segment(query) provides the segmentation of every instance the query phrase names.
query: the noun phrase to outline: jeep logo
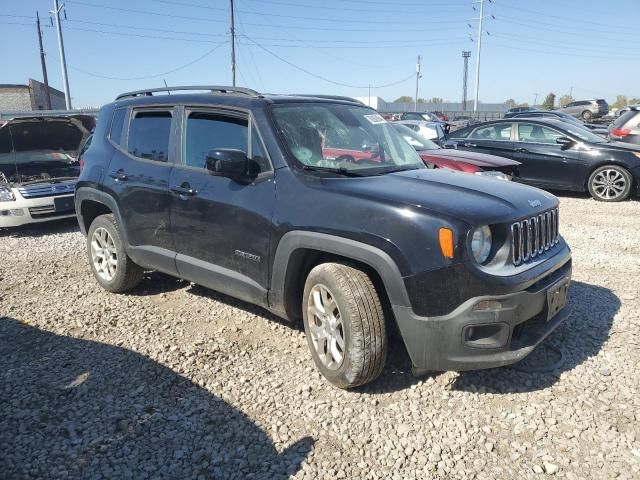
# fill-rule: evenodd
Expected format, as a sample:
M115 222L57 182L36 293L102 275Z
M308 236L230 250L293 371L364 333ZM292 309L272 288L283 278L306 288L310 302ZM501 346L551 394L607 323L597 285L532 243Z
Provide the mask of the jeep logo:
M542 206L542 203L538 200L528 200L529 205L533 208Z

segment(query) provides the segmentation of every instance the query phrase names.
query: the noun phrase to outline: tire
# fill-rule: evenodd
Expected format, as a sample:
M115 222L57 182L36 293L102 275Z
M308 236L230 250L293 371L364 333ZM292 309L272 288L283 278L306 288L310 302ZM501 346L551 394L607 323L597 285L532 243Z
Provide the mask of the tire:
M311 270L305 283L303 301L303 319L308 345L317 368L331 383L341 388L350 388L366 384L376 379L383 370L386 359L387 347L387 335L383 310L379 296L370 277L364 272L349 265L337 263L326 263L317 266ZM336 359L335 351L342 359ZM343 341L340 349L340 337ZM320 313L323 318L313 313Z
M590 176L588 182L588 189L591 196L597 201L610 202L617 202L625 200L630 196L633 186L633 179L631 175L625 168L614 165L606 165L596 169Z
M586 110L582 112L581 116L583 120L587 122L591 120L593 116L592 112L588 110Z
M125 252L124 245L118 224L112 214L100 215L91 223L87 237L87 253L90 266L95 278L102 287L111 292L118 293L126 291L135 287L141 282L144 270L133 262Z

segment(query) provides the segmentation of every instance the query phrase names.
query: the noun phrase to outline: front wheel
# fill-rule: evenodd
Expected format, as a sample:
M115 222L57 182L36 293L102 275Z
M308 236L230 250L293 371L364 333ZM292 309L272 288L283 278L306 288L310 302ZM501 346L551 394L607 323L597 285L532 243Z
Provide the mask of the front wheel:
M595 200L606 202L616 202L626 200L630 195L632 190L633 182L631 174L625 168L614 165L600 167L593 172L589 178L588 183L588 191Z
M348 265L337 263L326 263L317 266L310 271L305 284L303 302L303 318L306 337L314 362L323 375L332 383L341 388L350 388L368 383L376 379L383 370L386 358L387 346L387 337L383 309L377 292L370 277L363 271Z
M583 120L587 122L591 120L593 116L592 112L588 110L585 110L581 115Z

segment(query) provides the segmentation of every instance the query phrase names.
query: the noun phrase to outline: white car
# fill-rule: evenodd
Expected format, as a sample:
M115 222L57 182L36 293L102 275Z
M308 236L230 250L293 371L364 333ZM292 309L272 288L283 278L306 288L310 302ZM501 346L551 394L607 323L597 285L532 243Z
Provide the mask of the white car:
M401 120L403 121L394 122L403 125L411 129L427 139L432 140L438 141L444 137L444 132L441 124L439 123L429 121L409 120Z
M95 121L93 117L84 115L70 116L16 118L0 123L0 227L17 227L27 224L47 221L75 216L74 197L76 180L80 171L80 165L77 159L80 147L87 138Z

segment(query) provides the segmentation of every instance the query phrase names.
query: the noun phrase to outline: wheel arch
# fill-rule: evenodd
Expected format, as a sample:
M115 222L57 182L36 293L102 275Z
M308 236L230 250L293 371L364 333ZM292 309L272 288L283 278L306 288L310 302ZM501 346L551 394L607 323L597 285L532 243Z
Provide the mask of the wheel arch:
M75 200L77 217L80 228L83 234L86 235L92 222L99 216L105 214L113 214L118 224L122 225L122 219L115 199L106 193L85 187L81 187L76 191ZM129 246L126 237L126 233L123 228L121 232L126 246Z
M292 231L284 235L278 245L274 258L269 295L269 306L291 320L301 319L301 299L305 280L310 270L320 263L334 262L350 263L368 273L380 295L385 308L394 305L411 306L402 276L395 262L387 253L376 247L346 238L321 233L301 231Z

